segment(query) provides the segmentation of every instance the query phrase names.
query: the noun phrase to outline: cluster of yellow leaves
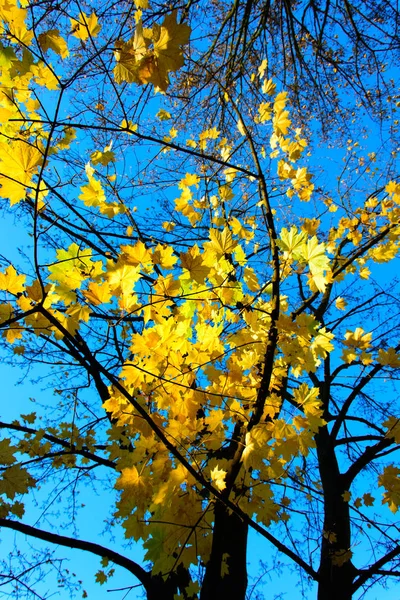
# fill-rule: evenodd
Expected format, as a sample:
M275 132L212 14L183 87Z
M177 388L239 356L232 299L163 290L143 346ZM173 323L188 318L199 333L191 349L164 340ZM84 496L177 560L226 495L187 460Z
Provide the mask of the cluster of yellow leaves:
M169 84L169 73L174 72L181 68L184 63L182 47L189 41L190 27L182 23L177 23L175 10L165 17L161 25L154 24L151 29L143 28L140 19L137 24L134 36L126 42L122 40L117 41L115 55L117 64L114 70L114 76L117 83L125 82L141 84L152 83L159 91L166 91Z
M15 455L18 450L16 446L11 445L11 439L5 438L0 441L0 494L4 494L9 500L14 500L15 496L26 493L29 489L35 485L35 482L26 469L16 464L17 460ZM24 507L19 501L11 504L1 499L0 510L0 516L5 517L10 513L20 517L23 517Z
M278 325L280 333L280 347L283 353L278 362L284 365L290 365L294 376L298 377L306 373L315 372L320 364L321 358L325 358L334 348L332 341L334 336L323 327L320 327L318 321L311 315L303 313L294 320L288 315L282 314L278 321Z
M383 472L378 479L378 484L383 487L385 490L382 503L386 503L392 512L396 513L400 504L400 468L390 465L385 467Z
M330 262L326 252L326 248L324 243L319 243L316 236L308 237L306 232L302 231L300 233L294 225L290 230L283 228L280 235L280 239L277 242L280 248L283 252L284 272L293 269L293 263L297 263L300 268L305 267L309 267L309 285L312 291L318 290L324 292L326 285L330 280L329 274L330 270Z
M88 162L85 169L88 180L88 184L81 186L81 193L78 197L82 200L85 205L89 207L95 207L99 209L101 214L107 215L110 219L125 210L123 205L116 202L107 202L105 191L100 180L95 178L95 171ZM110 151L110 146L107 146L103 152L99 151L94 151L91 155L92 164L101 164L102 166L106 166L115 160L114 152Z
M29 286L11 265L0 276L0 287L11 299L0 306L2 323L16 315L15 306L26 316L4 332L9 343L22 337L24 326L39 334L62 336L62 330L74 334L83 322L89 322L94 306L122 321L126 315L142 320L142 330L123 334L129 353L118 375L130 396L150 413L154 423L201 470L201 474L220 491L226 488L227 460L203 460L224 445L236 423L248 423L258 396L274 301L260 282L265 273L250 265L242 245L254 239L257 222L253 215L239 218L229 211L238 189L236 168L227 165L211 197L199 196L204 174L188 172L179 184L180 197L175 200L175 209L196 228L207 210L211 213L208 233L204 230L197 243L180 252L165 244L147 245L140 240L120 247L116 260L93 260L91 250L74 244L57 251L55 262L48 267L48 283L44 287L37 279ZM146 558L154 563L154 571L167 572L175 565L177 551L186 567L195 562L200 554L205 563L210 551L210 536L198 534L195 545L187 541L187 530L209 531L209 518L204 511L204 500L195 488L196 482L183 466L176 463L129 400L111 387L109 399L102 405L115 425L110 455L118 460L119 477L116 486L121 492L117 515L123 520L127 536L145 540ZM294 457L308 455L318 429L325 425L317 389L302 382L291 393L296 416L288 418L281 414L282 398L277 392L288 373L299 378L315 372L333 348L333 335L310 314L291 315L285 299L281 300L278 328L278 347L262 421L247 431L237 485L239 506L268 526L279 518L280 508L267 481L283 478ZM38 109L28 89L31 82L54 90L59 82L46 62L36 62L27 49L21 60L12 49L0 48L3 93L0 98L1 128L10 140L0 144L0 195L15 204L36 188L35 179L43 163L43 144L39 134L34 143L21 136L10 120L18 113L18 103L25 105L30 116ZM147 7L147 0L136 0L136 28L133 38L116 42L114 77L117 83L153 84L157 90L166 91L170 74L183 66L183 48L188 42L191 28L178 22L175 10L150 29L143 28L139 12ZM314 188L306 167L294 167L307 145L298 129L292 136L286 92L277 93L274 81L265 79L261 90L271 98L260 104L255 122L272 124L271 158L282 156L277 165L278 178L290 186L286 195L308 201ZM306 274L310 291L323 293L333 280L326 245L317 238L319 219L304 219L301 228L282 229L277 243L280 250L282 282L293 276ZM381 203L379 218L384 217L393 225L390 239L370 250L368 258L377 262L389 261L398 253L400 187L392 181L386 188L389 198ZM377 204L369 200L361 212L341 220L330 240L331 245L345 233L355 246L377 229ZM26 471L16 466L7 440L0 444L0 457L6 466L0 484L0 492L12 499L35 484ZM88 183L81 187L79 199L111 219L121 208L116 204L107 202L101 176L88 164L86 170ZM33 35L25 27L26 11L10 1L0 11L3 31L14 45L17 38L29 46ZM359 359L365 364L371 361L371 335L359 328L346 332L342 360L348 364ZM203 152L211 145L227 163L234 153L231 144L212 126L186 144ZM81 13L71 20L72 35L83 44L98 35L101 28L96 15ZM51 51L65 60L69 56L68 44L56 28L39 34L38 43L43 54ZM387 467L378 482L385 487L384 500L394 512L399 507L399 469ZM93 166L107 167L117 159L110 145L89 155ZM377 363L393 368L400 366L399 352L391 348L378 352ZM69 148L76 133L68 127L51 152ZM388 437L400 438L397 421L393 416L387 421ZM350 550L338 550L331 561L341 565L352 557ZM38 438L21 450L38 454L46 447ZM126 435L132 451L121 454L119 441ZM60 323L58 328L37 309L41 305ZM138 127L125 119L120 126L131 133ZM168 121L172 115L162 108L157 115L160 121ZM246 135L245 123L239 118L239 133ZM251 479L251 470L258 470L260 483ZM97 579L104 583L108 574L99 570ZM340 296L335 303L339 310L346 307ZM173 221L164 223L166 231L173 231ZM361 276L367 276L365 265L359 262ZM373 498L365 493L364 502L367 507ZM149 513L158 526L148 525ZM168 140L178 135L173 127ZM266 64L258 70L263 78Z
M30 52L29 47L33 42L33 32L27 28L28 11L25 6L21 8L16 1L10 0L0 6L0 32L10 45L4 46L0 43L0 67L1 71L0 94L0 130L2 134L0 169L0 196L9 199L11 204L15 204L29 195L33 197L37 194L39 199L38 208L43 206L42 198L46 193L44 186L38 191L35 178L43 164L44 143L47 139L47 133L42 129L37 112L41 104L33 94L34 84L53 90L57 88L59 82L50 64L38 58L39 52ZM67 43L56 28L38 33L37 40L39 50L44 54L51 50L64 59L69 55ZM22 113L28 120L33 120L26 131L20 121ZM17 48L21 43L24 47L23 52ZM55 148L48 153L56 152ZM17 45L15 51L13 45Z
M187 566L196 561L196 552L208 557L210 549L210 541L206 535L197 537L195 549L187 540L187 528L194 527L202 512L201 499L193 488L194 480L182 465L174 465L164 447L149 433L137 441L131 454L128 458L130 464L124 464L124 460L120 461L121 474L115 486L122 491L117 515L123 518L127 537L148 539L144 545L146 549L146 559L154 562L153 571L158 572L173 566L175 558L172 556L177 548L182 554L182 561ZM152 513L155 522L165 521L165 525L149 526L146 518L149 509ZM151 538L147 535L151 530ZM204 515L204 526L206 521Z
M17 339L21 339L25 326L39 334L50 335L54 332L57 337L62 337L59 328L50 322L40 309L33 310L40 306L49 311L66 330L73 333L79 328L79 321L88 321L90 312L88 307L77 301L76 290L80 289L82 283L91 277L96 277L102 270L102 261L91 262L91 250L81 250L77 244L72 244L68 250L57 250L57 261L49 267L49 280L55 283L44 286L44 291L40 283L37 279L30 285L25 285L25 276L16 274L15 270L12 266L8 267L5 273L0 274L0 288L16 296L16 309L21 311L19 319L2 333L11 344ZM16 312L10 304L1 304L0 312L2 323L12 318ZM65 307L61 312L58 308L62 303Z
M396 444L400 444L400 423L399 419L393 416L391 416L390 418L383 423L383 426L387 428L388 430L386 434L386 437L390 439L390 438L394 438Z
M312 177L305 167L295 169L293 165L301 156L307 145L306 140L301 137L301 130L296 128L294 136L288 135L291 124L289 112L286 108L287 100L287 92L280 92L276 95L276 86L271 79L267 80L265 78L262 88L262 92L272 97L273 101L263 102L259 105L258 114L255 120L256 123L262 123L268 121L272 121L272 134L270 139L270 143L272 150L271 157L274 158L278 156L280 151L284 153L285 157L278 162L278 174L281 180L290 180L292 186L286 192L290 199L295 193L303 201L309 201L315 186L311 182ZM261 65L259 72L263 78L265 70Z
M371 347L372 333L365 333L362 328L358 327L353 331L348 330L345 335L345 339L343 343L345 347L342 354L342 360L347 363L350 363L354 361L359 360L366 365L372 362L372 354L365 351Z
M130 337L130 357L125 363L120 374L126 388L142 406L152 406L152 417L165 431L171 441L179 447L195 448L200 455L222 446L230 426L239 419L248 419L257 394L260 374L257 364L262 361L265 351L265 341L270 323L270 302L257 299L250 310L229 309L250 301L241 282L227 278L235 269L230 259L237 251L240 244L226 226L222 231L212 228L202 248L196 245L176 257L168 247L147 248L141 241L121 247L120 260L109 265L83 292L86 299L97 305L103 302L101 292L105 290L104 303L118 298L119 307L143 316L145 328ZM114 391L103 405L113 420L135 441L127 465L121 462L121 474L117 486L122 492L118 514L124 521L127 535L146 539L145 513L148 507L165 521L190 525L202 501L190 488L188 474L180 467L171 468L170 459L150 429L126 398ZM243 457L244 467L256 466L267 480L283 476L285 466L295 455L307 453L313 445L312 435L323 423L316 391L304 385L296 392L296 401L302 414L293 425L275 417L279 414L281 399L271 393L264 411L273 418L268 426L256 427L249 433ZM195 560L191 544L181 548L184 537L181 528L151 527L152 540L145 543L148 559L154 559L158 570L166 569L171 550L177 547L182 549L184 561ZM241 501L242 508L267 523L277 519L280 510L268 486L251 486ZM296 334L282 332L282 343L303 333L306 346L311 347L315 370L318 359L332 349L330 342L332 336L318 327L318 323L304 323L305 315L295 322ZM224 490L227 467L223 462L211 461L202 472L220 490ZM145 298L137 293L135 284L150 274L154 279ZM272 382L277 386L285 370L279 363ZM176 501L177 486L183 486L186 493L185 502ZM224 325L228 322L236 324L233 333L223 334ZM197 185L194 177L186 176L184 184ZM229 357L225 365L217 366L218 358ZM155 273L155 265L162 271ZM266 443L273 438L274 444Z
M400 228L398 224L400 217L400 196L396 182L389 182L385 189L387 195L381 200L376 197L370 197L365 201L364 206L356 209L353 217L344 216L338 222L337 227L331 229L329 233L329 245L333 248L333 243L345 237L352 242L354 246L359 246L375 237L378 230L382 232L382 228L388 228L388 235L380 242L374 245L357 263L359 267L358 272L361 279L369 279L370 271L366 264L368 260L377 263L386 263L392 260L398 255L400 247ZM326 199L325 204L331 209L338 210L331 199ZM353 264L348 267L348 272L355 272L357 266Z
M20 3L16 0L7 0L7 2L2 2L0 8L0 33L6 36L12 43L17 44L22 43L27 46L29 46L33 38L33 32L27 28L25 23L27 19L27 11L26 7L20 7L19 4L25 5L25 3Z

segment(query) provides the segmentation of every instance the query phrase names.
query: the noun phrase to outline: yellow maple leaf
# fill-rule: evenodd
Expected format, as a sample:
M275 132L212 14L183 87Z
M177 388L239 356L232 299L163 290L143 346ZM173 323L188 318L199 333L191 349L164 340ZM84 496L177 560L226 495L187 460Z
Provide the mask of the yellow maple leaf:
M347 304L347 303L342 297L338 297L335 302L335 305L338 310L343 310L346 308Z
M32 176L36 174L38 167L42 162L42 153L32 145L19 140L9 144L1 144L0 149L0 182L1 186L0 193L0 197L9 198L12 205L25 197L27 187L32 185Z
M8 343L12 344L17 340L22 338L22 335L24 331L24 328L17 324L12 324L14 325L10 326L7 330L3 331L3 335L6 339Z
M385 190L385 192L389 194L392 194L396 192L398 187L398 185L395 181L391 181L386 185Z
M329 352L330 352L335 348L331 342L335 335L329 332L325 328L321 328L318 332L311 344L311 348L312 350L318 358L325 358Z
M0 465L10 465L17 461L13 453L17 451L17 447L11 446L11 440L7 438L0 441Z
M210 413L204 420L208 431L213 432L217 429L219 429L223 426L224 418L224 412L219 409L213 409Z
M318 237L314 236L310 239L299 250L299 255L309 266L312 281L320 292L324 292L328 281L327 277L324 273L329 269L330 262L325 252L325 243L318 243Z
M82 200L86 206L100 207L105 204L106 198L104 190L100 181L96 179L92 176L89 176L89 183L81 187L81 194L77 197Z
M141 21L139 21L135 30L134 36L126 42L120 40L116 42L115 58L117 62L114 72L114 77L117 83L127 82L130 83L134 82L140 84L145 82L146 75L149 75L146 70L146 58L152 58L148 51L150 41L147 37L145 38Z
M18 275L12 264L6 269L5 273L0 273L0 289L4 290L16 295L24 291L24 283L26 278L25 275Z
M383 424L383 426L387 428L388 430L385 435L385 437L389 439L392 438L395 440L396 444L400 444L400 420L394 416L390 416L388 420L386 420Z
M219 257L225 254L231 254L234 250L238 243L236 240L233 240L231 232L226 226L222 232L216 229L210 229L209 233L211 242L210 241L210 246L217 255Z
M350 561L353 555L353 553L349 548L348 550L344 549L340 549L332 553L331 557L331 561L333 565L341 567L342 566L346 563Z
M365 493L363 496L364 505L367 506L373 506L375 499L376 498L372 497L370 493Z
M163 268L168 269L172 269L178 259L174 252L174 247L170 246L158 244L154 250L153 253L152 259L154 263L159 265Z
M9 498L13 500L16 494L22 494L27 492L29 488L35 484L35 480L30 476L27 470L16 465L5 469L2 473L2 477L0 480L0 493L4 493Z
M277 94L274 101L274 112L277 114L281 113L284 109L286 105L288 95L288 91L282 91Z
M135 284L141 277L139 264L135 266L127 264L123 260L119 260L118 262L109 266L106 277L109 285L114 295L118 295L118 293L122 293L124 295L128 295L132 294Z
M186 173L185 177L182 179L178 185L179 188L182 189L185 187L188 187L194 185L197 187L200 180L199 176L196 174Z
M157 90L165 91L170 83L168 73L176 71L183 66L184 61L183 57L182 46L188 42L191 30L189 26L176 22L176 11L174 11L165 17L161 25L155 24L152 30L143 30L141 20L138 21L134 37L127 42L118 42L115 55L117 62L114 72L114 76L117 83L126 82L134 82L139 84L152 83ZM149 48L152 40L153 48Z
M259 105L259 115L258 119L260 122L264 122L268 120L271 120L272 116L272 107L270 102L264 102Z
M291 124L291 120L289 118L289 111L283 111L273 116L273 127L275 134L279 136L286 135Z
M122 494L134 499L137 508L142 510L147 506L152 489L149 478L140 473L134 464L132 467L123 468L120 476L116 482L115 487L118 490L122 490Z
M58 149L65 150L69 149L72 141L76 138L76 131L74 128L70 127L65 127L63 131L63 137L58 141L56 146L55 149L58 150Z
M153 29L154 35L154 51L155 61L150 80L154 85L162 91L167 89L169 82L168 73L176 71L182 67L184 63L182 48L189 40L191 29L189 26L183 23L177 23L176 16L177 12L173 11L172 13L166 16L161 26L155 25Z
M231 556L227 553L224 553L222 556L221 567L220 572L221 578L223 578L227 575L229 574L229 569L228 560L230 557Z
M153 264L151 252L148 250L143 242L139 240L136 244L131 246L127 245L121 246L122 256L122 260L124 260L126 264L133 265L140 265L144 271L149 272L153 270Z
M176 19L177 11L175 10L166 16L161 26L155 28L154 38L155 37L154 47L156 56L162 58L165 63L165 67L169 70L176 70L184 63L179 48L188 42L191 31L190 27L183 23L178 24Z
M115 154L108 145L102 152L98 150L91 153L90 158L93 165L101 164L103 166L107 166L111 162L115 162Z
M58 29L52 29L38 35L38 42L43 52L45 52L50 49L63 58L67 58L69 56L69 52L66 40L61 36Z
M169 112L164 109L160 109L156 115L157 118L161 121L163 121L171 119L171 115Z
M240 221L235 217L234 217L230 219L230 223L231 229L234 235L238 235L239 237L243 239L250 240L254 238L254 231L251 231L247 229L243 226L242 222Z
M160 296L167 297L173 297L179 295L181 291L181 283L177 280L174 279L173 275L168 275L165 277L159 277L154 287L155 293Z
M377 362L384 366L389 366L393 368L400 367L400 353L396 352L395 348L391 347L386 350L379 348Z
M66 312L71 318L77 322L82 321L88 322L90 315L90 310L88 306L82 305L77 303L68 307Z
M132 467L122 469L121 474L118 479L115 486L118 489L126 489L133 486L137 486L139 482L140 478L137 468L133 465Z
M5 322L9 320L12 317L13 313L13 309L12 304L8 303L6 304L0 304L0 324Z
M307 238L307 234L304 232L299 232L295 226L292 226L290 230L285 229L287 228L282 228L280 238L277 242L279 246L283 251L293 255L296 259L302 255L298 253L301 247L302 247Z
M136 132L138 128L138 125L133 123L131 120L127 121L126 119L123 119L120 125L120 126L128 135L132 135L132 133Z
M271 78L268 80L264 80L262 87L262 92L265 94L270 95L274 95L276 90L276 85Z
M216 488L221 491L226 488L226 486L225 477L227 473L224 469L219 469L217 465L215 468L211 470L210 475L211 475L211 479Z
M101 30L101 26L98 22L98 20L96 15L93 11L89 17L83 12L81 12L77 19L73 18L70 19L71 23L71 33L76 37L81 40L86 41L89 37L96 37Z
M95 577L95 581L102 585L106 582L107 582L108 578L107 574L102 570L100 570L96 573Z
M188 252L180 254L181 265L184 271L184 277L185 275L185 270L190 278L198 283L203 284L206 278L210 272L210 267L204 264L203 258L200 254L199 248L195 244Z
M336 542L337 540L337 535L335 532L331 531L327 531L323 530L323 537L331 544Z
M342 351L341 359L348 364L352 363L353 361L357 360L357 354L354 349L346 349Z
M245 280L247 286L251 291L256 292L260 289L260 284L259 284L257 276L253 269L247 266L244 270L244 276L243 274L244 282Z
M91 275L94 275L99 265L91 261L91 249L81 249L75 242L69 246L68 250L59 249L56 253L57 259L54 263L48 267L50 274L49 279L55 282L59 287L58 291L73 300L75 296L69 294L72 290L80 288L83 281Z
M371 273L371 272L368 267L362 267L361 269L360 267L359 274L360 278L367 280L368 280Z
M34 79L37 84L50 90L55 90L58 88L59 82L51 66L47 64L43 61L39 61L38 63L31 66L30 71L32 72Z
M168 221L162 223L163 230L164 229L168 232L174 231L173 230L176 226L176 224L172 222L166 222Z
M347 503L350 501L351 497L351 493L349 491L345 491L342 495L343 501Z

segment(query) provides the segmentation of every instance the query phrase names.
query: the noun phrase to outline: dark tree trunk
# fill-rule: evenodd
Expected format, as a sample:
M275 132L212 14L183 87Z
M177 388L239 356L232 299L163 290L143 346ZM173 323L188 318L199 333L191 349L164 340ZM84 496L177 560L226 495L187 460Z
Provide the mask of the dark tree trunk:
M248 526L235 514L229 514L228 510L220 503L216 503L212 547L210 559L207 566L200 596L200 600L220 600L224 599L235 600L245 600L247 585L247 572L246 557ZM224 562L228 568L228 572L223 578L221 572Z
M174 600L174 597L177 592L177 588L175 583L168 579L169 580L164 581L161 575L159 576L153 576L151 579L151 583L147 589L147 600Z
M351 535L349 505L343 496L345 489L343 478L340 473L333 445L327 427L322 427L316 437L319 466L324 497L324 531L321 546L321 555L319 573L318 600L352 600L352 587L357 571L352 562L349 552L351 545Z
M184 600L192 600L194 596L186 594L186 589L192 580L187 569L181 564L174 573L171 573L169 577L165 578L160 574L151 576L150 582L147 586L146 590L147 596L147 600L173 600L178 591L182 592Z

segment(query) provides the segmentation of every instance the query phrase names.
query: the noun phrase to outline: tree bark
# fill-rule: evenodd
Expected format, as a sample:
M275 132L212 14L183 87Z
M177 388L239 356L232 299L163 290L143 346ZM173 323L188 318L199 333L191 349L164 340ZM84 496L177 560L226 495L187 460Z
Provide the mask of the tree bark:
M318 600L351 600L353 583L358 571L352 563L350 551L351 545L351 535L349 505L342 495L347 491L344 486L344 479L340 472L332 441L328 430L326 426L319 430L316 439L320 473L324 497L324 522L319 573Z
M200 600L220 600L224 599L235 600L245 600L247 585L247 572L246 557L248 526L235 514L224 507L222 503L218 502L215 509L213 539L210 559L207 566L200 596ZM225 565L229 569L224 577L221 572Z

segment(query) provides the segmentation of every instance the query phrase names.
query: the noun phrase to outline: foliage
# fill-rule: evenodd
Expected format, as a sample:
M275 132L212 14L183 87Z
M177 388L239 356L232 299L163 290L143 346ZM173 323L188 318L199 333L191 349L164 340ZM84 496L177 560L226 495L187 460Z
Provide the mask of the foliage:
M4 352L9 362L43 377L53 374L54 396L50 405L1 423L0 525L52 544L85 550L103 559L95 580L102 585L114 574L113 562L137 577L149 599L245 599L247 584L246 548L249 527L263 536L266 546L318 584L320 598L349 598L383 577L399 575L396 515L400 504L399 471L394 454L400 442L397 380L400 364L398 280L393 276L400 246L400 184L396 178L397 109L389 62L397 40L390 32L398 16L383 2L309 4L281 2L150 4L146 1L89 4L9 1L1 3L0 194L3 206L30 235L29 257L18 259L13 249L2 259L0 319ZM126 539L144 543L144 567L113 547L64 533L51 507L62 486L66 514L77 520L75 491L89 480L96 492L111 485L115 493L109 516L114 531L122 525ZM322 176L318 147L311 152L302 125L314 115L323 121L325 113L313 103L337 82L342 86L333 101L330 144L342 143L342 134L363 128L364 106L390 139L379 152L364 153L360 140L350 140L338 183L328 171ZM45 489L41 521L36 524L29 498ZM350 85L361 107L351 124L345 98ZM379 60L373 99L366 65L372 56ZM355 59L347 69L348 48L342 36L355 40ZM382 34L369 40L363 26L371 21ZM381 49L387 53L388 79L382 72ZM390 18L383 22L375 16L384 6ZM317 156L318 172L312 173L312 152ZM335 67L322 83L327 63ZM288 30L293 47L283 48ZM283 77L290 93L279 84Z

